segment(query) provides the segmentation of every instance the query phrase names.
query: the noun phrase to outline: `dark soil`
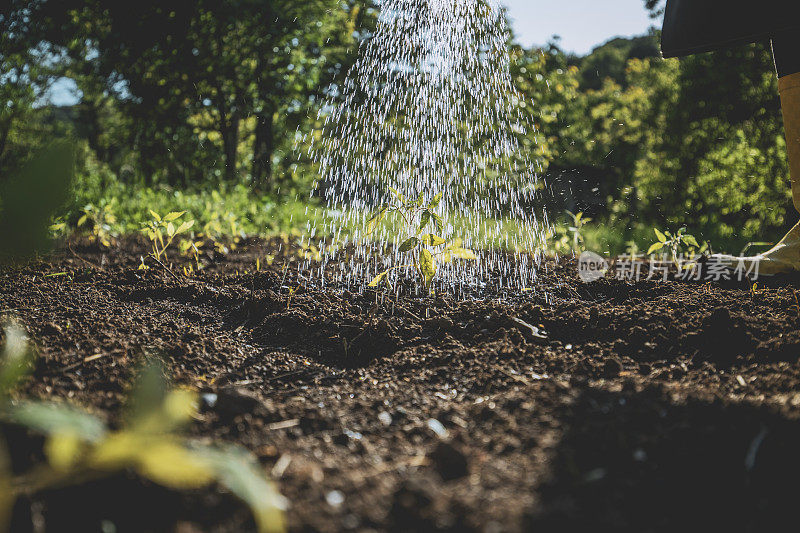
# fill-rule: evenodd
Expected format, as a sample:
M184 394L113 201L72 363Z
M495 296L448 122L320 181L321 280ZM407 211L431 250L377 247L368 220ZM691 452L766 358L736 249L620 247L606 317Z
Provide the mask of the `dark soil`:
M292 504L286 516L291 530L672 531L796 531L800 483L800 310L792 279L767 285L605 280L583 285L571 260L546 265L538 290L505 298L462 301L315 289L301 277L295 264L282 273L290 249L285 245L273 265L254 273L256 260L278 250L278 242L247 241L233 253L204 252L205 271L193 280L177 279L158 267L137 271L144 244L130 240L108 252L83 242L25 267L0 271L0 311L23 322L41 353L33 378L20 394L76 401L116 421L135 370L147 354L163 358L176 381L216 395L216 402L206 406L192 433L244 445L255 453ZM15 530L100 530L102 520L114 521L118 531L209 530L246 531L254 526L246 508L219 490L177 494L128 475L20 500L15 511ZM29 461L39 453L36 442L13 427L5 431L16 461Z

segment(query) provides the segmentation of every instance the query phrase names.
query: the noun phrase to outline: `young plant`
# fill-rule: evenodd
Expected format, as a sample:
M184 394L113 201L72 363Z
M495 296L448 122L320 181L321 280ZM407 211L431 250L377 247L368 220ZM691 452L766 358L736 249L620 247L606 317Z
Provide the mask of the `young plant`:
M161 259L166 256L166 252L169 247L177 236L188 231L194 224L194 220L186 220L176 227L175 224L186 212L172 212L162 217L153 210L148 210L152 218L144 224L142 231L148 238L151 242L152 248L150 255L156 262L161 263ZM143 260L140 269L146 268Z
M238 217L233 213L229 212L222 216L218 211L211 211L210 219L203 227L201 237L209 239L217 251L222 254L226 254L236 249L240 241L245 237L245 233L241 227Z
M93 241L99 242L104 247L109 248L113 242L112 225L117 223L117 219L114 212L112 203L107 203L101 207L96 206L90 203L83 207L81 216L78 220L76 226L79 228L87 227L89 231L90 237Z
M681 266L680 256L683 252L692 255L705 252L708 247L708 242L701 247L694 236L686 234L687 228L682 226L675 234L668 231L662 231L654 227L654 232L658 241L651 245L647 253L648 256L665 249L668 253L673 263L678 266Z
M568 226L559 226L555 228L556 237L555 244L556 251L560 253L581 252L585 249L585 239L583 233L584 228L592 219L584 216L583 211L575 214L567 210L566 213L570 219Z
M183 267L183 272L186 277L190 277L201 270L203 267L199 259L199 248L205 243L202 241L196 241L189 238L181 241L178 245L181 255L190 259L193 263Z
M583 216L583 211L576 214L569 211L565 211L571 219L572 224L567 229L572 236L572 243L573 250L578 251L583 249L585 241L582 231L583 229L592 219Z
M370 282L369 287L378 287L384 282L388 283L388 275L394 270L404 268L413 267L425 291L429 293L440 262L448 263L454 259L477 260L474 252L461 246L461 239L447 239L440 236L444 226L442 218L435 211L442 199L443 193L436 194L432 200L426 204L422 193L415 199L408 199L395 189L390 187L393 197L392 202L380 206L367 223L367 235L372 234L388 214L395 213L399 215L403 228L403 239L398 249L400 253L411 253L412 263L391 268L379 274ZM436 233L425 231L432 228Z
M61 403L25 400L10 401L10 394L32 369L34 356L25 339L23 330L15 325L6 328L6 345L0 365L0 420L46 435L44 447L46 462L15 475L0 445L0 519L9 517L16 498L23 495L109 477L121 471L133 472L162 486L177 490L194 490L218 483L249 505L260 532L284 531L283 510L285 502L274 486L262 476L257 462L248 451L235 446L216 447L185 436L183 431L196 415L197 394L187 389L168 389L161 367L153 364L145 368L131 398L127 415L120 427L111 428L100 418L84 410Z

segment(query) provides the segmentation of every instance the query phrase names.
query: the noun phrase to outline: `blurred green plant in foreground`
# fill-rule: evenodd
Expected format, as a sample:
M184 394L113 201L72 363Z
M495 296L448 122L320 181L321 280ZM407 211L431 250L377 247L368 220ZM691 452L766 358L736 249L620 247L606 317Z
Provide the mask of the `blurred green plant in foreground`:
M168 389L160 365L150 364L143 369L130 399L124 422L119 429L110 429L102 419L84 410L61 403L14 399L14 390L30 372L35 356L27 341L24 330L12 322L5 327L5 345L0 362L0 420L46 435L44 448L47 463L36 465L22 475L12 476L7 452L0 441L0 531L9 525L14 501L20 494L31 495L49 489L77 485L122 471L131 471L160 485L175 490L197 489L218 483L250 506L259 532L284 531L283 511L287 504L248 451L233 445L216 447L187 438L181 433L195 416L198 402L197 394L187 389Z
M51 232L51 219L68 201L74 166L74 156L72 144L67 143L58 143L43 149L33 156L16 175L0 182L0 262L4 263L21 261L49 248Z

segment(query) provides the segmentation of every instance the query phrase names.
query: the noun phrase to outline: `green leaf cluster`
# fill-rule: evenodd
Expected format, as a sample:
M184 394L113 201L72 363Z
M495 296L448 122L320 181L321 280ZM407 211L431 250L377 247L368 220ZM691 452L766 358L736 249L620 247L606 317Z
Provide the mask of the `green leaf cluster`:
M186 213L185 211L175 212L171 212L163 216L152 210L148 210L152 218L144 226L141 230L151 242L152 248L151 255L156 261L160 261L175 238L189 231L194 226L195 220L184 220L178 224L178 220Z
M687 227L682 227L677 232L673 233L669 231L662 231L657 228L653 228L657 241L650 246L646 255L650 255L666 249L675 265L679 264L679 257L681 253L685 253L690 260L697 254L702 254L708 250L708 242L701 246L693 235L686 233Z

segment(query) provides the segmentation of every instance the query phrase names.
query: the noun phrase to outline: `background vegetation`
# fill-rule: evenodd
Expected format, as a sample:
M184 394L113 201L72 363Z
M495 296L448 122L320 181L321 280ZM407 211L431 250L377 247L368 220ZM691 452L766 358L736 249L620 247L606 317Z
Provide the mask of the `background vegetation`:
M377 7L366 0L144 0L134 3L67 0L10 0L0 13L0 182L10 179L38 149L57 139L76 139L76 180L63 219L68 227L105 225L111 233L135 231L150 217L149 212L188 211L200 228L216 221L219 231L265 233L303 226L315 207L310 194L316 173L304 153L318 127L321 100L333 94L356 56L359 41L370 35L376 21ZM638 38L610 40L582 58L562 52L556 39L543 48L512 47L512 70L520 91L537 105L525 107L535 127L523 141L539 162L548 187L546 198L555 218L568 222L567 210L593 219L582 230L587 247L621 253L634 241L644 248L652 241L652 227L671 228L688 225L695 236L734 253L747 241L776 240L794 221L777 89L768 42L677 60L661 60L656 29ZM80 100L75 105L58 107L47 102L51 87L71 79ZM647 0L646 5L656 14L661 3Z

